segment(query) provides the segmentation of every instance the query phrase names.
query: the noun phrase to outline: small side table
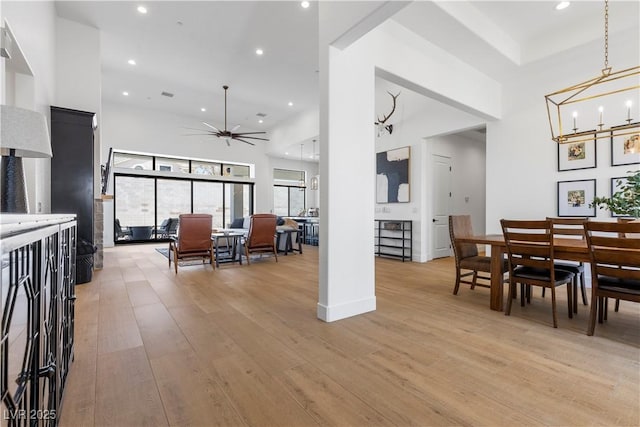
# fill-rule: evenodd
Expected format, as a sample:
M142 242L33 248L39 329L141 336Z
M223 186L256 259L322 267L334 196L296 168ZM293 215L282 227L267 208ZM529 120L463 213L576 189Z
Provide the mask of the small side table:
M293 249L293 240L292 233L300 233L299 229L295 229L277 229L276 247L279 252L283 252L285 256L290 252L297 251L302 255L302 248L300 236L297 236L297 241L298 245L297 249ZM283 251L281 248L281 240L284 235L285 237L285 247Z
M242 256L240 252L241 239L244 235L243 233L233 232L223 233L218 232L210 234L213 241L215 260L215 265L217 269L220 265L220 263L231 263L238 262L241 266L242 262Z

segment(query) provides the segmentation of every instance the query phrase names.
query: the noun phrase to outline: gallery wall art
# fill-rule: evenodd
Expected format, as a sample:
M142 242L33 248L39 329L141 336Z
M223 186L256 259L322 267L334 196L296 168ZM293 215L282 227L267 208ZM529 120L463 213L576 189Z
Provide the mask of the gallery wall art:
M401 203L410 201L409 175L410 171L410 146L377 153L376 164L376 199L377 203Z

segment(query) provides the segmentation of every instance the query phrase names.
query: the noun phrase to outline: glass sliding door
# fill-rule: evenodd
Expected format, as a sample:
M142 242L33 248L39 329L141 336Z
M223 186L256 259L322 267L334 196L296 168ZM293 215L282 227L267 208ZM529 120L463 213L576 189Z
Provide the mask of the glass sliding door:
M157 226L170 224L167 220L172 219L176 222L180 214L187 213L191 213L191 181L187 180L163 179L157 179L156 183L157 189ZM172 230L159 230L163 232L158 234L158 238L166 237L175 234L176 229Z
M297 216L304 215L305 211L305 206L306 198L305 200L306 187L292 186L274 185L274 214L281 216Z
M290 216L303 216L305 213L305 187L299 188L293 187L289 187L289 208Z
M252 190L252 186L248 184L230 183L225 183L225 227L229 227L234 218L240 218L249 216L252 211L251 200Z
M193 181L193 213L207 213L213 215L213 228L224 228L224 224L223 213L224 209L223 202L223 183L217 182Z
M155 225L155 179L142 177L116 176L114 185L115 211L115 218L116 224L114 228L114 237L115 241L121 241L125 240L136 241L144 241L153 239L153 232Z

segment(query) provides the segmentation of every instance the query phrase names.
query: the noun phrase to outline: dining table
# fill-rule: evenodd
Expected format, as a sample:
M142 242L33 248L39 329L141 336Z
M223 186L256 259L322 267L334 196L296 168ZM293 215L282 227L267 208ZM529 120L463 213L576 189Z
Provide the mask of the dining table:
M465 237L458 237L456 240L460 242L467 243L488 245L491 247L490 308L497 311L503 311L503 284L504 272L502 268L504 256L506 252L506 243L503 234L490 234L488 235L476 235ZM586 240L582 239L566 238L554 238L553 242L554 254L554 259L583 262L590 262L590 256Z

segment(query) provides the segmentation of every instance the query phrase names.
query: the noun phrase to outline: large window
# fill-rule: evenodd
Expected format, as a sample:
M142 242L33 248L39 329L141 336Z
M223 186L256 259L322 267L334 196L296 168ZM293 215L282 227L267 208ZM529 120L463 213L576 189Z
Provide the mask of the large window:
M227 228L234 218L248 216L253 213L253 204L254 184L210 181L187 178L164 178L148 176L138 176L116 173L114 177L114 194L115 216L114 233L116 243L122 243L159 240L167 238L167 234L158 232L160 225L169 218L177 218L184 213L210 213L213 217L213 228Z
M274 185L274 214L281 216L298 216L304 214L305 208L305 187L293 186Z
M274 169L274 214L281 216L298 216L305 213L306 198L306 172L304 171L281 169Z

